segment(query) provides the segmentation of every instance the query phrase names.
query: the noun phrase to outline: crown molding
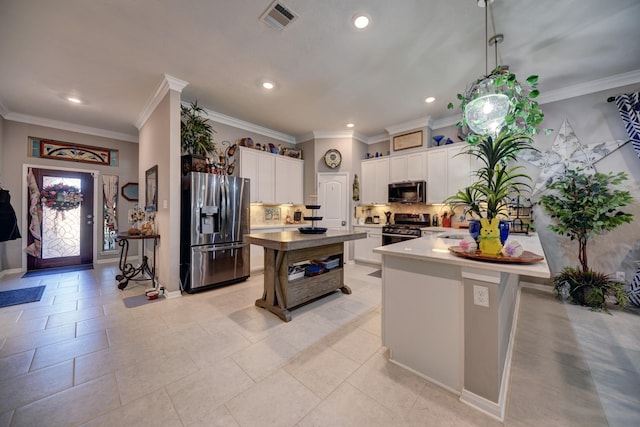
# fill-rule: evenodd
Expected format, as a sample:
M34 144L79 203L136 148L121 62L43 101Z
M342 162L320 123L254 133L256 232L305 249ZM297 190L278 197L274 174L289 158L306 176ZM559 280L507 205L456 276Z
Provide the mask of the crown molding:
M432 123L432 119L429 115L428 117L413 120L402 123L385 128L389 135L392 135L414 130L420 128L431 127Z
M620 74L567 87L560 89L542 93L538 99L539 104L544 104L563 100L575 97L625 86L640 83L640 70L636 70L629 72Z
M37 117L18 113L8 113L4 118L12 121L35 125L48 127L63 130L91 135L137 143L138 141L138 136L124 133L117 132L66 122Z
M135 125L138 130L142 128L157 106L168 92L171 90L181 93L182 91L189 83L187 82L171 76L167 74L163 74L162 80L153 95L149 98L135 122Z
M354 131L322 131L314 130L311 134L313 139L338 139L349 138L357 140L364 143L368 143L368 139L365 135L358 133Z
M213 121L247 131L252 132L288 143L296 144L296 138L293 136L257 125L238 119L204 108L203 108L208 118ZM190 105L183 101L182 105Z
M449 126L454 126L461 118L460 114L457 114L459 115L446 117L440 119L434 120L432 125L432 129L438 129Z
M369 139L365 142L368 144L373 144L381 142L389 142L390 138L389 134L385 133L386 134L381 134L372 136L368 138Z

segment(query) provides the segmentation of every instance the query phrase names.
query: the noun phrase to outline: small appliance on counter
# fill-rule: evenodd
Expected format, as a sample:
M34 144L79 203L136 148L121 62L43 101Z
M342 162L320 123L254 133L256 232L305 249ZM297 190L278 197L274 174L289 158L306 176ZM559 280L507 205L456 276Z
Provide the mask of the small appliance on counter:
M366 213L365 224L372 224L373 222L373 218L371 214L371 208L367 208Z
M373 223L375 224L379 224L380 222L380 217L378 215L374 215L373 218Z

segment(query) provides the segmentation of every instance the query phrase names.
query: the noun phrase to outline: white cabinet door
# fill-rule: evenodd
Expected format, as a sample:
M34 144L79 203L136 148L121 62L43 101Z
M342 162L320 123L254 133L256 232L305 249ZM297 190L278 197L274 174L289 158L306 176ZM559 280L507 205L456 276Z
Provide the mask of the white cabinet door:
M275 203L275 155L254 150L240 147L240 175L241 177L250 179L250 199L251 203Z
M361 178L360 182L361 192L361 200L362 204L372 204L375 198L376 192L376 170L374 161L370 160L368 161L363 161L361 164Z
M298 159L289 158L282 156L275 156L275 199L278 204L303 204L303 161Z
M257 245L250 245L250 272L259 272L264 270L264 247ZM256 233L260 233L279 232L284 231L283 227L271 228L252 229L249 231L253 234Z
M461 153L467 149L466 145L462 143L458 145L428 151L427 166L427 202L431 204L438 203L442 203L447 198L455 194L460 190L468 186L472 183L472 166L474 163L471 155Z
M408 180L407 156L392 156L389 160L389 181L392 183L396 183L406 181Z
M460 190L470 185L471 177L471 160L472 156L462 153L467 148L465 144L460 144L459 146L447 147L447 197L454 195Z
M258 165L258 152L252 152L255 150L244 149L240 148L240 175L241 177L250 179L250 202L254 203L258 201L259 197L258 182L259 184Z
M376 264L381 264L381 255L373 252L373 249L382 245L381 227L366 227L354 226L354 232L367 232L367 239L359 239L354 241L354 259L358 261Z
M389 158L387 158L375 160L374 162L375 178L375 186L374 197L372 201L375 204L388 204L388 195L389 173Z
M427 176L426 170L427 166L427 159L426 161L427 153L425 152L420 152L407 155L406 168L407 181L419 181L426 180Z
M447 149L445 148L429 150L427 157L427 204L433 204L442 203L447 197L448 190L447 187Z
M258 202L265 203L276 203L275 192L275 156L271 154L259 154L258 161L258 196L259 194Z

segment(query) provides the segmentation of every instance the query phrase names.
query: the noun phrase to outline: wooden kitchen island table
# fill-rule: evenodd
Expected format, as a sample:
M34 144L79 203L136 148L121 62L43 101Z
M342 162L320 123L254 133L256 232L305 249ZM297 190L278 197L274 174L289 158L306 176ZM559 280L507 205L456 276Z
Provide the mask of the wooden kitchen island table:
M256 306L269 310L286 322L291 320L290 309L339 289L346 294L350 294L351 290L344 282L344 271L342 266L344 262L344 242L353 240L366 238L366 233L357 233L345 231L330 230L322 234L303 234L297 231L292 231L248 234L244 236L244 240L251 244L263 246L265 251L264 264L264 291L261 299L255 301ZM338 266L318 275L310 277L306 276L289 281L288 276L288 267L294 264L306 261L325 259L329 257L339 258Z

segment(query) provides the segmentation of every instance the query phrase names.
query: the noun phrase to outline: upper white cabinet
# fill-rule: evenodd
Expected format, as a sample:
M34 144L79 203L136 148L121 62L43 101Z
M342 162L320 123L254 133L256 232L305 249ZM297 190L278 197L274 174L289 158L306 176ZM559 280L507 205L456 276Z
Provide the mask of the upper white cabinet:
M254 150L240 147L240 176L246 178L250 178L250 201L253 203L276 203L275 196L275 156L268 153L264 153Z
M427 176L427 152L421 152L404 155L398 155L390 157L389 164L389 182L393 183L409 181L419 181L426 180Z
M442 203L447 198L455 194L460 190L470 185L472 172L475 168L472 156L465 154L460 154L468 147L462 143L446 147L429 150L427 158L427 203L431 204L438 203Z
M389 157L368 160L361 161L361 190L360 195L362 204L388 204L389 165Z
M300 205L303 204L303 161L299 159L290 158L282 156L276 156L275 167L275 198L278 203L296 204Z
M290 158L247 148L240 147L239 168L240 176L250 179L250 203L281 204L289 203L298 204L303 204L303 160Z

